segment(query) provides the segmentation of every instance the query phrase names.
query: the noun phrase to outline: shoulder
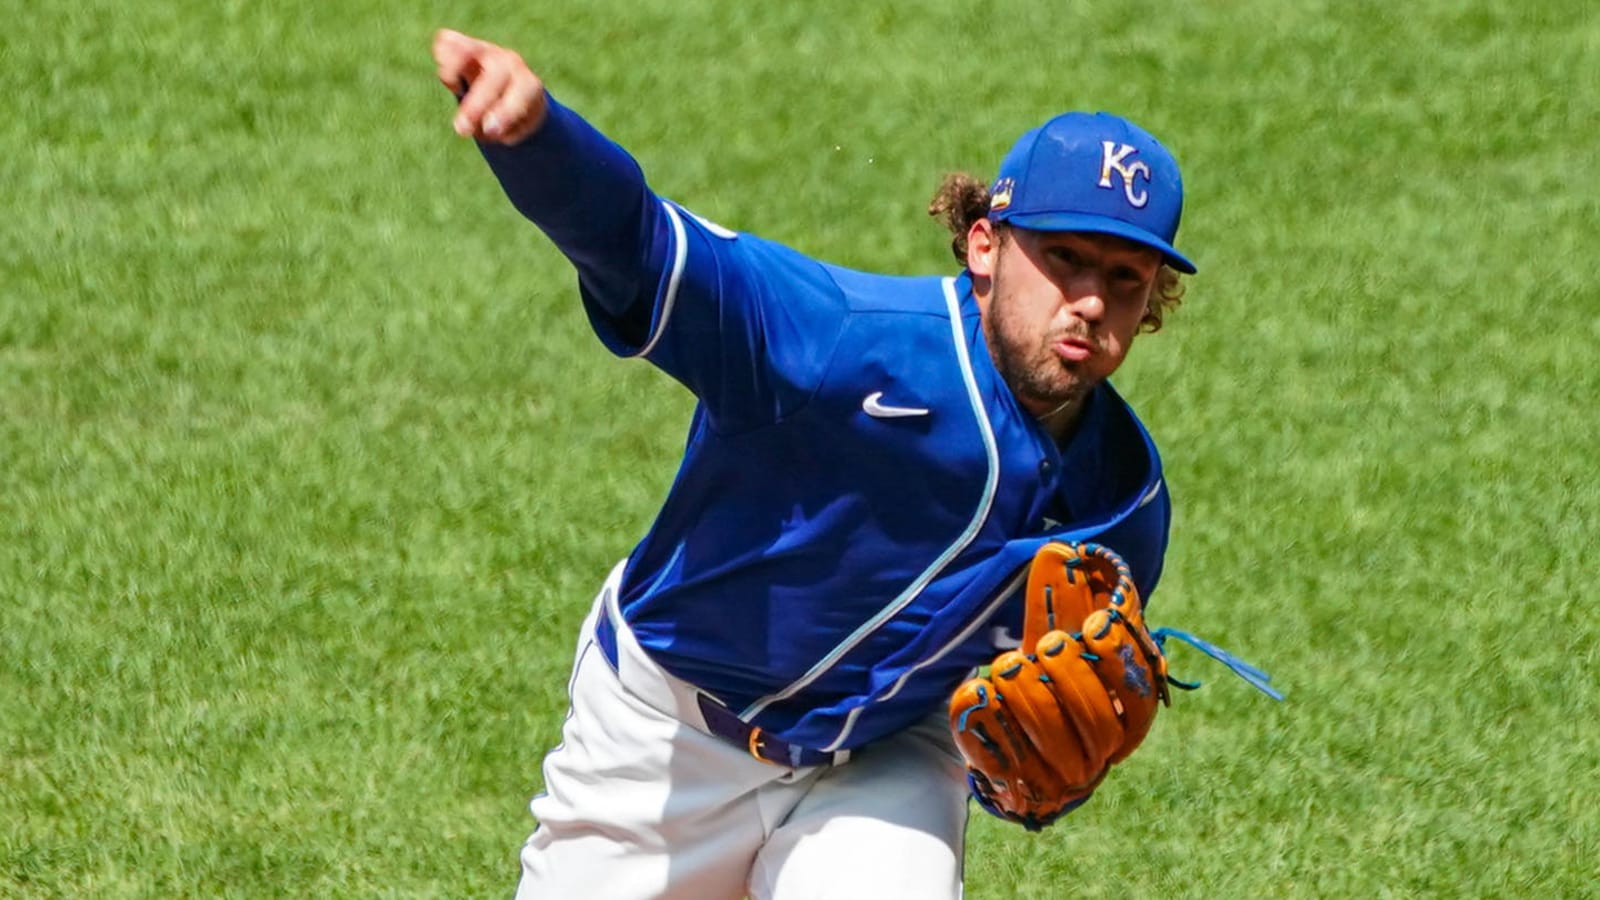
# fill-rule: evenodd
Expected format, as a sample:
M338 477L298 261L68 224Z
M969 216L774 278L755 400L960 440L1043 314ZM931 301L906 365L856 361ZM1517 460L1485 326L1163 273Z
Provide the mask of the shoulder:
M961 293L956 278L945 276L899 276L865 272L829 264L821 265L838 287L851 313L919 315L946 318L961 307Z
M844 314L871 313L926 315L945 317L961 305L962 290L957 278L946 276L901 276L864 271L822 261L783 242L727 228L669 200L665 204L675 229L681 229L684 237L704 243L705 247L726 261L737 260L757 274L783 279L781 284L792 290L809 288L837 296Z

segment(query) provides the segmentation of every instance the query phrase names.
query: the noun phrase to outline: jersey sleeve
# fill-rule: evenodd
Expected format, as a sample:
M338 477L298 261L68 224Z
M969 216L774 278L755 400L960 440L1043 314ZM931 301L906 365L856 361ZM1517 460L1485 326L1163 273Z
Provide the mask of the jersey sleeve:
M781 245L711 224L651 191L636 160L573 112L552 99L545 124L528 140L514 147L483 145L484 156L516 209L541 229L576 268L585 312L602 343L616 355L646 358L697 395L711 427L722 433L741 431L780 420L803 406L820 382L845 321L844 296L823 265Z

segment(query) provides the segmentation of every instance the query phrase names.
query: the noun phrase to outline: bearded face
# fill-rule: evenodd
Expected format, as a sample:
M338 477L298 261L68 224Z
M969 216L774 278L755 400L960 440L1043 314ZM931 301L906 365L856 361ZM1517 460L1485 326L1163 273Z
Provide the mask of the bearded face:
M1077 408L1095 385L1113 373L1125 359L1151 296L1161 261L1160 252L1113 236L1071 232L1037 232L1009 228L998 234L989 271L993 281L983 321L991 359L1021 405L1038 418Z

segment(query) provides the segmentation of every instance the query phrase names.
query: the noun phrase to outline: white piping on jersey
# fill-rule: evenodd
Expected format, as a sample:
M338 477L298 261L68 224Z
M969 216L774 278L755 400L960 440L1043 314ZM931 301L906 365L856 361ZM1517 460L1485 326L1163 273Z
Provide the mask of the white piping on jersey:
M954 344L969 402L973 410L983 442L987 460L987 476L977 508L969 524L950 546L898 596L814 665L798 680L776 693L760 698L739 713L739 717L747 721L773 703L791 697L814 682L874 631L912 602L975 538L989 514L999 481L999 459L996 441L978 386L967 346L959 300L955 292L953 278L946 278L943 283ZM836 748L849 734L850 722L844 730L828 749Z
M886 701L894 697L912 676L922 669L937 662L950 652L964 643L1005 603L1011 599L1027 580L1030 567L1024 566L972 620L965 628L936 652L910 667L898 678L887 692L870 702L875 703ZM865 703L851 710L839 735L834 742L821 749L825 752L834 752L854 728L857 718L870 703Z
M670 203L662 200L662 208L667 214L673 230L674 248L674 259L665 294L660 305L657 324L645 345L633 355L637 357L645 357L653 350L665 331L674 305L687 254L687 242L684 226L678 213Z
M1141 508L1149 504L1159 493L1162 486L1162 479L1158 477L1149 489L1139 500L1135 508Z

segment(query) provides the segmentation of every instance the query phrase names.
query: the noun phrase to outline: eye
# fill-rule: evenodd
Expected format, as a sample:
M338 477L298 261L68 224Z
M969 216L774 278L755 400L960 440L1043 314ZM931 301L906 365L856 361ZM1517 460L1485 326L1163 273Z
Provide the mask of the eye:
M1075 251L1070 248L1061 246L1057 246L1050 249L1050 255L1059 262L1069 267L1076 268L1080 267L1082 263L1081 257Z
M1113 269L1110 275L1112 280L1120 287L1130 290L1137 289L1143 286L1148 279L1143 271L1127 266L1120 266Z

